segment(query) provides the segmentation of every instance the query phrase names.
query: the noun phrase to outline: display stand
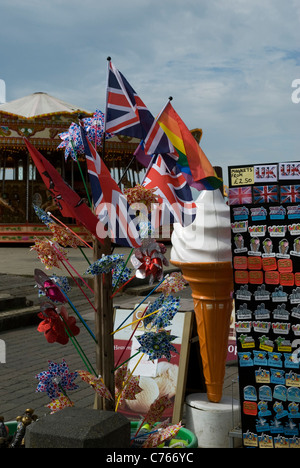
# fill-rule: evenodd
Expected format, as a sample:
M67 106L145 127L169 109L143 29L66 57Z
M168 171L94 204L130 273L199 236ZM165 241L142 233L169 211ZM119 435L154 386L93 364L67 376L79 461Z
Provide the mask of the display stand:
M94 409L113 411L115 403L114 398L115 393L114 372L114 352L112 330L113 332L113 303L111 297L112 292L111 279L111 273L95 276L94 284L95 296L95 306L96 310L95 317L95 334L97 342L96 347L96 362L97 372L102 378L110 392L113 398L109 400L101 397L97 393L95 397ZM101 258L102 254L106 255L110 254L111 248L111 241L107 237L102 245L96 240L94 242L94 257L95 261Z
M229 204L231 208L232 248L234 273L236 326L243 443L244 447L263 448L292 448L300 446L300 367L299 360L300 314L300 187L300 162L281 162L255 165L229 167Z

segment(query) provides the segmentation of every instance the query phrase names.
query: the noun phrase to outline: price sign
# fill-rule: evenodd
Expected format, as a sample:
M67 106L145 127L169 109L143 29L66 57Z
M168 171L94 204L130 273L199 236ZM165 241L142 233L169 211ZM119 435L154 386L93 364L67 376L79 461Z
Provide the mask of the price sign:
M250 185L254 184L254 170L253 166L249 167L231 168L230 174L231 176L231 185L234 186Z

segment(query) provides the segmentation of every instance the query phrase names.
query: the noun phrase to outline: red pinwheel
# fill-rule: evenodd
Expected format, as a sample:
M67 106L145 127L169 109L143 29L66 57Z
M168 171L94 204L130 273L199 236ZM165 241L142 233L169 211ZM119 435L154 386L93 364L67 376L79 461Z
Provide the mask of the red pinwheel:
M136 270L136 277L142 279L149 277L149 283L152 284L156 280L161 281L163 277L163 265L168 266L169 264L167 260L164 255L166 249L164 245L155 241L155 239L147 238L142 241L141 247L137 248L131 258L131 262Z
M69 317L68 313L65 307L62 306L60 309L55 308L48 304L46 304L45 307L38 315L39 318L43 319L36 330L43 333L48 343L52 343L56 342L66 346L69 340L69 335L76 336L80 333L80 329L76 325L76 321L75 317Z

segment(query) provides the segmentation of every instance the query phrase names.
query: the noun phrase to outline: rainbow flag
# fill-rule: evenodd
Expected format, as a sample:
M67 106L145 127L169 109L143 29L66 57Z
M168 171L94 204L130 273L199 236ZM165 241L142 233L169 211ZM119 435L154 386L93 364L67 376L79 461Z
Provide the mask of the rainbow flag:
M158 117L157 120L159 124L166 134L173 145L179 157L177 164L180 168L181 172L185 175L187 181L191 186L195 187L199 190L214 190L222 186L222 180L217 176L215 171L201 148L185 124L178 115L169 101Z

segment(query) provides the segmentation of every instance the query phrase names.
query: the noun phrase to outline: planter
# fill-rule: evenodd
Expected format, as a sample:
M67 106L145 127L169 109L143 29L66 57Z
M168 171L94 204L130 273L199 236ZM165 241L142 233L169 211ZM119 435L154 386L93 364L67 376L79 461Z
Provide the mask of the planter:
M198 448L198 440L195 434L191 431L185 428L181 428L177 434L175 438L179 440L183 440L187 442L187 444L184 448ZM133 437L137 430L138 426L138 422L136 421L131 421L131 436ZM137 441L136 447L138 446L138 442Z

